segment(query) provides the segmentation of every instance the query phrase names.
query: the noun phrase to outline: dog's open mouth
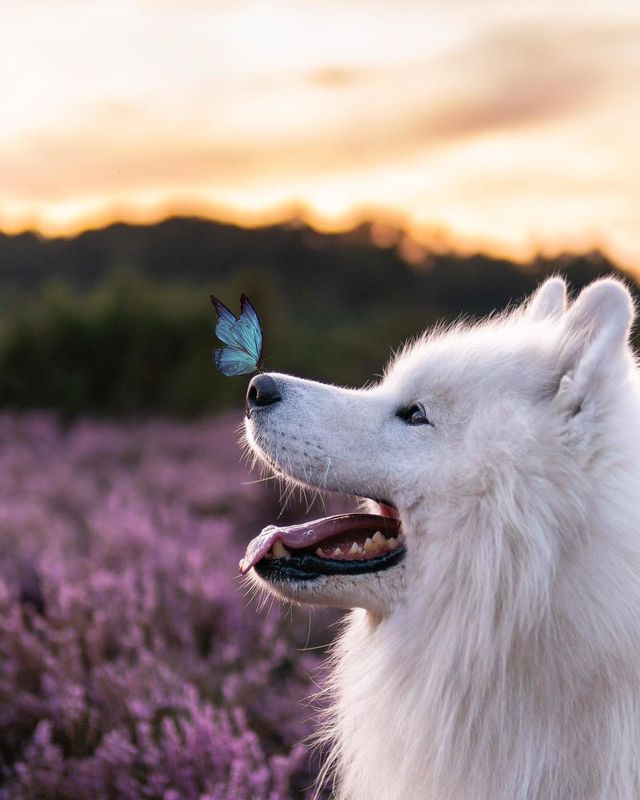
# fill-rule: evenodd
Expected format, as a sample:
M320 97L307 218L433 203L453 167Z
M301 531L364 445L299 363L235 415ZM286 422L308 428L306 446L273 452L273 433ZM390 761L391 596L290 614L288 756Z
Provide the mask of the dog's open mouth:
M244 558L240 563L240 571L244 574L254 567L260 576L273 580L281 579L307 580L324 575L354 575L375 572L388 568L398 563L404 557L405 551L404 539L397 510L388 503L378 502L380 514L353 513L326 517L302 524L283 527L269 525L249 544Z

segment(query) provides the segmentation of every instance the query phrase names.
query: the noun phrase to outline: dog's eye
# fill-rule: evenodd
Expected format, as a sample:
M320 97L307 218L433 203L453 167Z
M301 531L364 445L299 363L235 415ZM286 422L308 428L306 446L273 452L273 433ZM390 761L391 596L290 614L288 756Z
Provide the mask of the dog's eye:
M397 416L410 425L429 425L430 423L423 406L421 403L416 402L408 406L397 411Z

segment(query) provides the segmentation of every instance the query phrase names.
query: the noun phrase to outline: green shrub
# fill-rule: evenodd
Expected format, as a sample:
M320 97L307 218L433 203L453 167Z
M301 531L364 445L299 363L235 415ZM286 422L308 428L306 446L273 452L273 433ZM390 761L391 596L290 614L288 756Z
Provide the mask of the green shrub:
M169 248L166 253L182 260L186 270L160 273L162 251L154 251L155 275L139 265L106 271L89 288L65 274L64 282L38 284L18 302L19 287L13 272L0 269L0 277L7 281L0 319L0 407L55 409L69 416L85 413L122 416L151 413L190 417L242 404L249 377L223 378L212 365L211 351L219 345L214 335L215 315L207 297L212 290L236 312L242 290L249 295L260 313L265 335L265 370L289 372L314 379L359 386L379 374L393 349L438 319L451 319L465 314L477 317L521 299L549 274L564 273L575 291L598 276L615 272L615 267L598 253L535 261L525 267L479 255L466 258L452 254L435 255L427 265L414 270L391 252L318 235L311 242L286 239L297 232L263 230L265 252L241 262L238 247L256 233L238 232L232 246L216 250L211 282L194 274L186 246ZM192 246L194 257L204 272L205 253ZM277 248L267 246L275 231Z
M72 415L81 412L118 415L147 411L188 416L209 409L217 409L238 401L245 390L237 383L218 380L211 363L212 337L212 312L206 292L178 286L154 288L140 279L124 274L109 280L103 288L84 297L60 285L48 285L40 297L6 314L0 334L0 405L19 408L42 407L58 409Z

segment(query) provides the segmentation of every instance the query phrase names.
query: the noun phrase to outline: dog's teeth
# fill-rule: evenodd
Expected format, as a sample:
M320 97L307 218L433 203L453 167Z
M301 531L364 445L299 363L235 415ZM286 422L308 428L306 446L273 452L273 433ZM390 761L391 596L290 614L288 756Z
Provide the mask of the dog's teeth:
M365 552L372 552L376 550L377 550L377 548L373 541L370 537L367 537L365 541L364 548Z
M324 551L320 548L317 548L315 552L317 553L315 554L321 557L325 556L325 555Z
M332 555L335 557L338 556L342 555L342 552L340 548L335 548Z
M277 540L274 544L272 548L273 553L275 558L289 557L290 553L280 540Z
M389 549L393 549L397 548L399 544L398 540L394 537L391 537L388 541L388 545L387 545Z
M376 531L374 535L372 540L375 544L379 545L383 545L386 546L386 538L384 537L380 531Z
M349 549L349 554L358 554L363 552L361 547L355 542L354 541L350 550Z

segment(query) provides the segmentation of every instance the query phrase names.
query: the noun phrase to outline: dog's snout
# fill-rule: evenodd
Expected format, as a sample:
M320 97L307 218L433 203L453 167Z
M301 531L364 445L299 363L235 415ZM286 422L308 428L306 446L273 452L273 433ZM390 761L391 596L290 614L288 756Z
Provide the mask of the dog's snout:
M251 381L249 385L246 397L246 411L248 418L251 414L252 410L258 407L263 407L273 405L282 399L277 383L269 374L261 374L254 377Z

